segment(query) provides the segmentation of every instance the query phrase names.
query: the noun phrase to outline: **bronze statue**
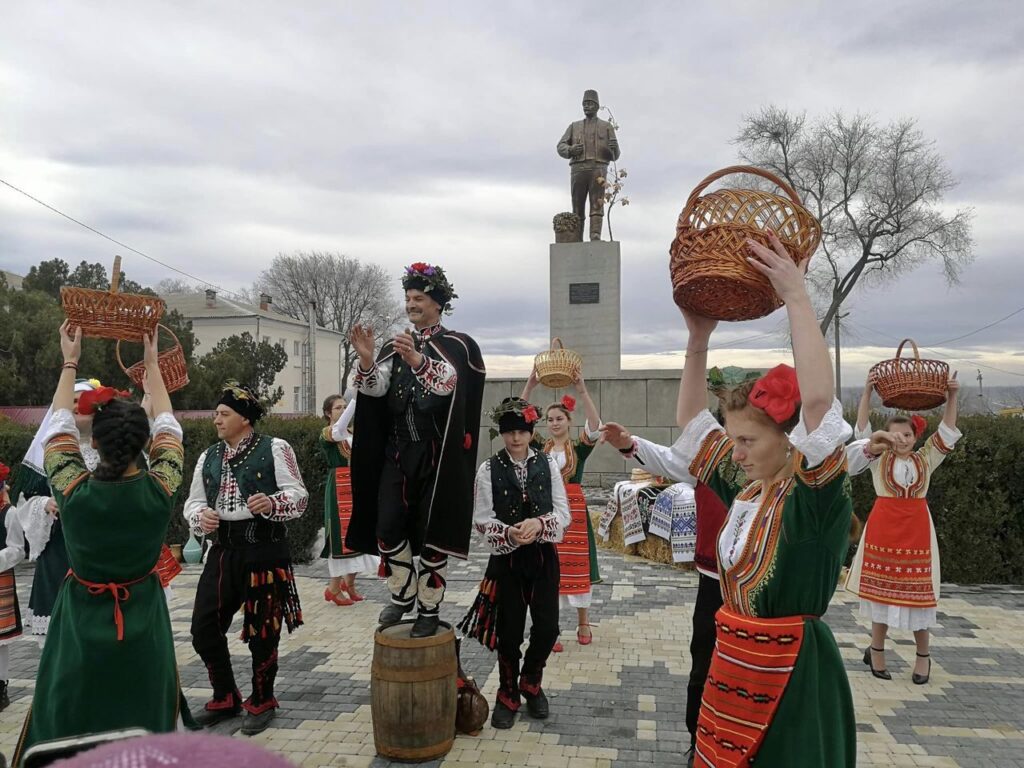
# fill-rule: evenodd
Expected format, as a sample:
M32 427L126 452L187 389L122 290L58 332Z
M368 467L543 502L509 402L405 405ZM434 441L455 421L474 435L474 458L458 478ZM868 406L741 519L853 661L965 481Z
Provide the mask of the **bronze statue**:
M608 163L619 159L620 151L614 128L610 123L596 117L600 106L597 91L586 90L583 97L583 108L585 119L571 123L563 135L557 147L558 154L570 161L572 209L581 219L576 241L582 241L586 198L590 199L590 240L600 240L603 223L605 186L599 180L605 179Z

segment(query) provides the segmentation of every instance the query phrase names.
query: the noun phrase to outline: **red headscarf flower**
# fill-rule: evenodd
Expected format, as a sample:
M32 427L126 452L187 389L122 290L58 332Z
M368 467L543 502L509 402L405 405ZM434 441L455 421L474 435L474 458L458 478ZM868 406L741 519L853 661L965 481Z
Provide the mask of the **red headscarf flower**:
M117 390L111 387L101 387L97 389L81 393L77 407L78 414L86 416L93 415L116 398L129 398L129 392Z
M569 395L564 395L561 399L561 404L568 412L573 412L575 408L576 402L575 398Z
M781 364L772 369L756 382L748 398L749 405L763 411L778 424L784 423L794 415L800 402L800 393L795 369L789 365Z
M916 414L911 417L911 424L915 437L916 438L920 438L924 433L927 427L927 421L921 416Z
M10 468L6 465L0 462L0 489L4 485L10 474Z
M522 411L523 417L528 424L531 424L539 420L539 414L534 405L530 405Z
M410 269L416 272L423 273L428 269L430 265L426 263L422 262L417 262L410 265Z

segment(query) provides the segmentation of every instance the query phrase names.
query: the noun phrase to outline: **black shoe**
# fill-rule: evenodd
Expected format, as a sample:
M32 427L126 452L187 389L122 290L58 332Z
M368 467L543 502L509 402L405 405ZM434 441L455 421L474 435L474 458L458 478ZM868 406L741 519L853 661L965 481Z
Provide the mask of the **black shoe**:
M865 664L868 665L873 676L879 679L887 680L891 680L892 676L886 669L878 670L874 668L871 654L871 650L882 654L885 649L877 649L870 646L865 651L863 659Z
M410 638L422 638L433 637L436 633L439 626L439 617L436 615L419 614L411 629L410 634Z
M249 736L259 734L267 728L276 714L276 707L272 707L259 714L254 714L247 712L241 728L241 734Z
M931 667L930 654L922 654L916 653L917 658L928 658L928 672L922 676L916 672L912 674L912 682L917 685L923 685L929 683Z
M549 704L547 698L542 689L538 689L538 694L532 694L524 692L522 694L525 699L528 712L533 719L546 719L549 715Z
M240 705L236 707L211 710L205 708L193 717L196 724L202 728L209 728L219 723L239 716L242 711Z
M510 729L514 724L516 716L516 712L507 707L501 700L496 702L491 719L491 726L497 729Z
M379 624L382 628L394 625L402 621L406 613L410 612L414 606L405 607L390 602L381 612L378 619Z
M8 690L9 681L0 681L0 713L9 706L10 702Z
M694 768L695 753L695 749L692 745L686 753L687 759L686 768Z

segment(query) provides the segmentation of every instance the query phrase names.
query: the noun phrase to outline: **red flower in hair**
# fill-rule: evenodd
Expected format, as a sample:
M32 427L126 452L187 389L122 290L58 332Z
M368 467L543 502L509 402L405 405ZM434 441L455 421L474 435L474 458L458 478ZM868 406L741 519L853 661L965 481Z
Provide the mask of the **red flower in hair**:
M10 474L10 468L6 465L0 462L0 485L3 485L6 481Z
M423 273L428 269L430 265L426 263L422 262L417 262L410 265L410 269L416 272Z
M927 421L921 416L916 414L911 417L911 425L916 438L920 438L924 433L927 427Z
M564 408L570 412L573 412L575 408L576 402L575 398L569 395L564 395L561 399L561 403Z
M528 424L531 424L539 420L539 413L533 405L531 405L524 409L522 413L523 417Z
M795 368L782 364L772 369L756 382L748 398L750 405L763 411L778 424L782 424L793 416L800 401L800 393Z
M94 390L82 392L78 400L77 410L80 415L93 415L116 398L129 398L129 392L117 390L111 387L101 387Z

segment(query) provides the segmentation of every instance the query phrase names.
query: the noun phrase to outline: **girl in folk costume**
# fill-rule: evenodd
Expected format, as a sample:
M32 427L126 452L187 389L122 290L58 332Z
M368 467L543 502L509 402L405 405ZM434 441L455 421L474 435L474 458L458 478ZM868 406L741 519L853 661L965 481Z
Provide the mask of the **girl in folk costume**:
M566 487L572 520L562 540L556 547L559 556L560 576L560 608L575 608L578 614L577 637L579 644L588 645L593 641L588 612L591 602L591 585L600 582L594 534L581 484L585 463L600 438L600 417L581 374L577 374L573 386L584 406L586 423L580 438L573 440L569 432L576 403L575 399L568 395L548 407L545 413L549 437L543 444L542 450L554 458ZM528 401L539 380L534 368L523 390L522 399ZM556 641L553 652L561 652L564 646Z
M156 336L144 338L144 360L150 381L155 419L152 429L142 407L126 399L127 394L106 387L82 394L78 407L79 415L93 415L92 438L99 451L99 463L91 474L80 450L80 436L72 410L74 377L81 351L81 331L63 323L59 336L65 363L54 397L51 423L44 437L44 466L60 512L70 566L57 600L39 664L33 702L25 721L13 763L18 765L25 750L39 741L138 726L154 732L172 732L179 716L179 683L170 620L157 571L158 563L176 492L183 477L182 430L171 413L171 404L157 364ZM147 472L141 454L147 442L151 444Z
M846 440L853 434L834 395L831 360L804 285L805 263L797 266L773 234L770 249L748 240L749 264L766 276L786 306L796 368L783 365L722 395L725 430L706 408L706 356L716 322L683 310L689 335L677 406L677 421L683 432L671 449L699 482L707 484L730 509L717 543L723 606L716 615L717 639L698 718L694 766L786 766L790 768L847 768L856 765L856 728L851 691L837 643L822 618L833 595L849 545L853 506L846 490Z
M863 658L876 678L890 680L884 657L886 635L890 627L913 631L916 644L916 662L911 680L916 684L927 684L930 674L929 628L935 624L940 578L938 542L926 499L932 473L945 460L962 434L956 427L958 382L955 371L947 386L947 401L939 427L916 452L913 445L923 436L927 424L920 415L889 417L885 429L871 433L868 419L873 381L869 378L858 409L857 440L847 447L850 474L871 470L876 498L845 587L861 597L861 613L872 620L871 643Z
M0 462L0 536L0 540L4 545L0 550L0 711L6 709L10 702L8 690L9 676L9 643L21 635L23 630L16 588L14 568L25 556L25 545L22 530L10 502L7 486L10 468Z
M58 514L58 504L48 482L44 465L45 437L51 433L53 410L52 406L47 412L31 444L9 493L28 547L28 559L36 563L31 588L28 609L25 613L25 626L31 635L45 636L58 592L69 567L62 523ZM74 382L72 411L79 436L79 450L88 471L94 470L99 462L99 455L91 440L93 418L78 411L78 401L83 394L101 388L97 379L79 379Z
M351 455L351 440L349 426L354 415L356 402L355 397L347 405L343 395L336 394L325 398L322 411L329 424L322 431L318 441L322 453L329 468L325 488L324 515L325 542L321 557L327 559L330 579L324 594L325 600L341 606L351 605L365 598L354 588L357 573L375 572L378 567L379 557L349 550L344 545L344 538L352 514L352 496L349 472L349 459Z

